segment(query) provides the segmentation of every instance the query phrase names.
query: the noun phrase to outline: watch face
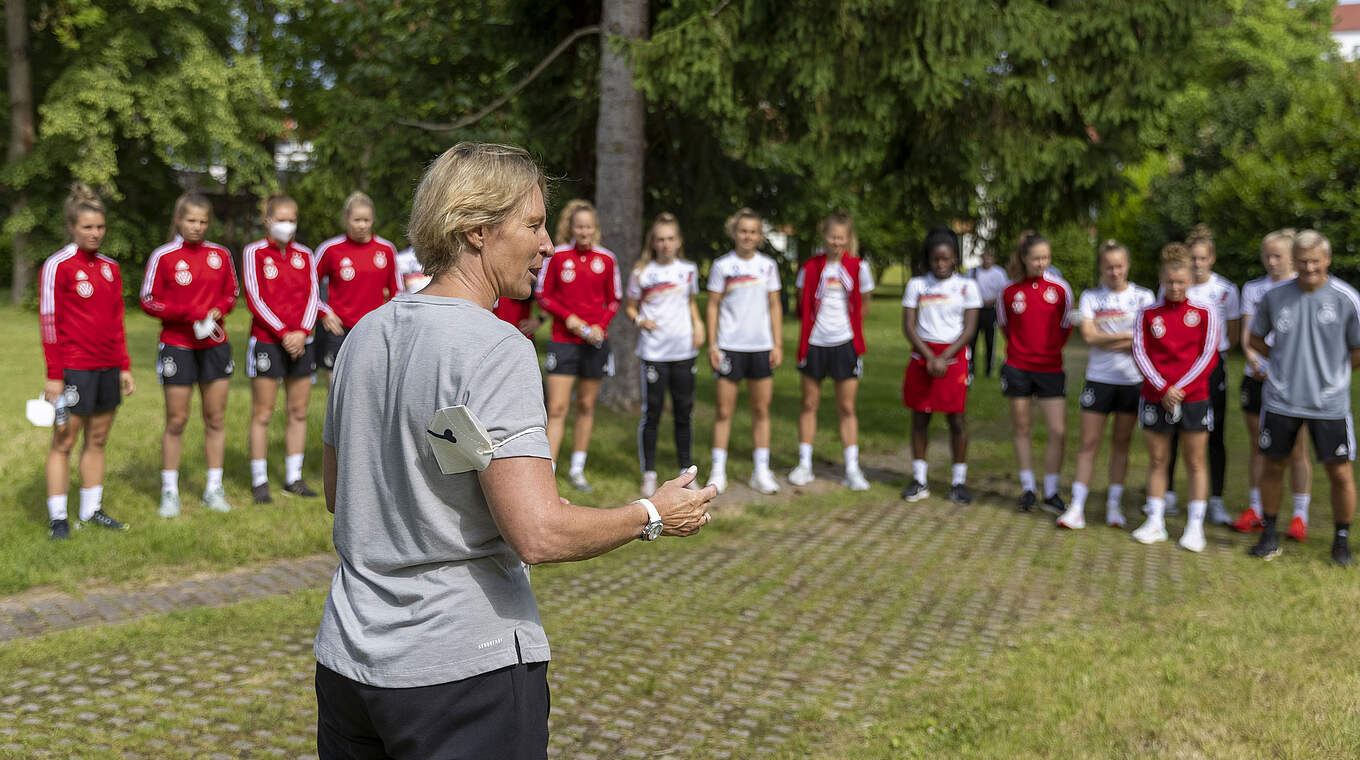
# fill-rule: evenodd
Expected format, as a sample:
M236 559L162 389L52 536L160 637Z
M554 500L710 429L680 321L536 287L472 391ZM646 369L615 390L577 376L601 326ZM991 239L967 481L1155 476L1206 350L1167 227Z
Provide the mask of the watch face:
M644 539L650 541L655 540L661 533L663 526L661 521L648 523L644 530Z

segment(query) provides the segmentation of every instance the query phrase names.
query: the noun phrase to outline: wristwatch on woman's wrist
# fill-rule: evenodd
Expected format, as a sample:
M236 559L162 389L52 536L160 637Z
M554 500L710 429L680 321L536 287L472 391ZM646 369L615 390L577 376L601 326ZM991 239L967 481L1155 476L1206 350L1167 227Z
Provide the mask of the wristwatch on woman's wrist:
M643 529L640 536L641 540L648 541L656 540L660 536L663 526L661 518L654 504L649 499L643 498L635 502L642 504L646 510L648 514L649 521Z

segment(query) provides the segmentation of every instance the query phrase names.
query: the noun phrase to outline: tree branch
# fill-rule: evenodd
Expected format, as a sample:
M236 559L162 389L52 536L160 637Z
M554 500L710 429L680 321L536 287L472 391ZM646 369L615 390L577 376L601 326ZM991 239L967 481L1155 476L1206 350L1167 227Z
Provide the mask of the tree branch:
M396 120L398 124L436 132L447 132L470 126L501 107L514 97L536 78L549 65L577 40L585 36L600 33L600 25L589 25L575 30L563 40L522 79L501 96L480 110L452 122L443 124L401 119Z

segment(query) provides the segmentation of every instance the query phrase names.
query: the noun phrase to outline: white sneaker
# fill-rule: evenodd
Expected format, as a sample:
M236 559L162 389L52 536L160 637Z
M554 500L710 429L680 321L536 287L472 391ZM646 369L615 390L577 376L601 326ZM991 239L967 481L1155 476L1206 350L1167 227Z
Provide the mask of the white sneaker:
M706 485L716 486L717 492L720 494L724 492L727 486L727 478L725 472L716 470L711 473L710 477L707 481Z
M810 467L800 464L791 471L788 477L789 482L795 486L805 486L815 480L815 475Z
M1120 507L1116 505L1112 506L1107 505L1106 522L1108 526L1122 529L1126 527L1126 519Z
M1056 521L1058 526L1074 530L1080 530L1085 528L1084 509L1075 505L1069 507Z
M1144 544L1150 544L1167 541L1169 537L1163 519L1149 518L1142 525L1132 533L1133 539Z
M158 515L163 518L169 519L179 516L181 509L179 496L177 492L168 490L164 490L161 495L160 504L158 510Z
M231 511L231 506L226 500L223 489L219 487L205 492L203 496L203 503L209 509L217 512L226 513Z
M1183 549L1198 553L1204 550L1206 546L1206 541L1202 523L1198 523L1193 521L1189 521L1181 538L1178 543Z
M593 492L593 488L586 479L583 472L578 471L569 472L568 477L569 482L573 488L580 492L589 494Z
M1225 508L1221 501L1211 500L1208 506L1208 520L1210 524L1219 525L1231 525L1234 521L1232 517Z
M865 491L869 490L870 486L869 482L860 469L861 468L855 467L846 470L841 483L853 491Z
M656 492L657 488L657 473L654 471L648 471L643 474L641 486L641 493L644 498L648 498Z
M755 470L748 485L753 489L763 494L773 494L778 492L780 488L771 471L767 468Z

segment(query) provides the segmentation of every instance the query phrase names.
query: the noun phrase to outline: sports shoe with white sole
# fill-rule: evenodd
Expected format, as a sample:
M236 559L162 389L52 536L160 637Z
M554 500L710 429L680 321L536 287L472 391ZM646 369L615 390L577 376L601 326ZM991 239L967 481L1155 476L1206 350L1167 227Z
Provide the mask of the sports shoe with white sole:
M1163 520L1152 518L1148 518L1142 525L1131 534L1133 539L1144 544L1150 544L1167 541L1169 537Z
M169 519L179 516L181 509L180 499L177 491L164 490L161 495L158 511L158 515L163 518Z
M927 484L913 480L901 493L901 497L908 502L914 503L929 497L930 493Z
M129 530L130 526L109 516L101 509L92 514L88 520L79 520L76 527L79 528L89 525L93 525L116 531L125 531Z
M791 471L788 477L790 484L797 486L805 486L815 480L815 475L810 466L805 466L800 464Z
M568 480L571 486L578 491L589 494L593 492L593 488L586 479L583 472L569 472L568 476Z
M1178 544L1181 548L1198 553L1203 551L1206 546L1206 541L1202 523L1191 521L1187 523L1184 533L1178 542Z
M763 494L772 494L776 493L780 490L780 486L769 469L757 469L753 474L749 482L749 486L753 489Z
M649 498L654 494L657 489L657 473L654 471L648 471L643 473L641 485L641 495L645 498Z
M1210 524L1230 526L1235 522L1221 502L1217 502L1211 501L1208 506L1208 511L1207 520Z
M846 469L846 471L841 483L853 491L869 491L870 485L867 479L859 468Z
M1107 506L1106 519L1107 526L1114 527L1122 529L1126 527L1127 522L1121 508L1117 506Z
M226 500L223 488L219 487L204 492L202 499L204 506L210 510L221 513L226 513L231 511L231 506Z
M715 486L719 494L724 492L728 483L726 475L724 471L713 471L706 483L706 486L709 485Z
M1068 508L1056 521L1057 526L1073 530L1083 530L1086 526L1083 508L1073 505Z

